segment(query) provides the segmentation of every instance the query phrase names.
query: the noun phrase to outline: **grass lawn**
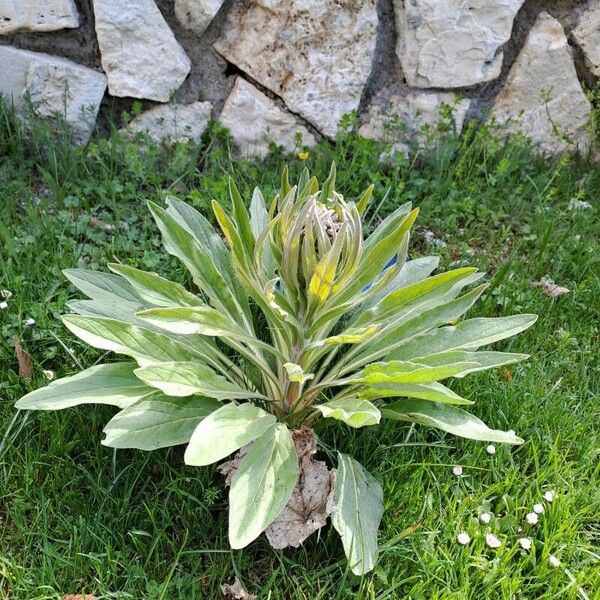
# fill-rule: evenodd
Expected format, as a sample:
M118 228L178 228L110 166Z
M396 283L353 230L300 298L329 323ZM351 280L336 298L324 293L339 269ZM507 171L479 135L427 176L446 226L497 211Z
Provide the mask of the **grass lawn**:
M89 593L99 598L167 600L220 598L219 585L237 576L259 599L467 599L600 598L600 168L582 160L538 158L521 139L500 143L489 129L470 130L459 139L432 131L427 146L409 160L381 166L377 160L384 147L356 137L348 128L335 147L325 143L312 150L306 163L276 151L263 162L235 161L225 134L215 126L202 145L162 149L137 146L114 135L80 150L50 140L50 132L41 128L26 142L5 110L0 117L0 289L12 292L0 314L0 599L60 599L63 594ZM380 532L381 560L376 570L361 579L348 572L339 537L329 526L295 551L272 551L263 537L241 552L228 549L226 491L215 469L185 467L181 447L156 452L114 451L100 445L103 426L114 411L108 407L87 406L53 413L16 412L12 405L23 394L46 383L44 369L61 376L90 366L104 357L69 334L58 321L67 300L79 296L61 274L61 269L77 266L100 269L115 259L187 283L183 268L161 251L159 235L144 204L147 198L160 202L169 192L206 212L213 197L226 202L226 176L233 174L247 200L258 183L266 193L274 192L282 165L287 162L295 175L304 165L323 178L332 160L337 161L339 189L352 199L372 180L376 186L371 219L373 224L400 203L411 201L421 209L411 247L411 257L441 253L440 269L465 262L484 270L491 285L470 315L495 316L529 311L541 315L536 325L513 340L495 345L497 349L531 354L530 360L513 368L471 375L450 384L459 394L477 401L472 411L494 428L513 429L527 441L521 447L496 447L495 455L486 452L486 444L458 439L435 430L389 422L377 428L352 429L324 423L317 431L324 443L352 454L383 483L386 507ZM16 336L33 360L34 378L29 381L20 376L12 336ZM532 284L547 275L571 292L553 300ZM527 524L525 517L537 502L545 506L537 524ZM503 542L499 549L488 548L484 535L491 531ZM468 532L472 542L464 546L456 542L459 532ZM569 209L571 201L590 202L591 208ZM523 551L517 540L531 537L532 549ZM482 511L493 515L488 526L477 520ZM552 503L541 499L547 490L556 493ZM550 554L560 559L559 567L549 564Z

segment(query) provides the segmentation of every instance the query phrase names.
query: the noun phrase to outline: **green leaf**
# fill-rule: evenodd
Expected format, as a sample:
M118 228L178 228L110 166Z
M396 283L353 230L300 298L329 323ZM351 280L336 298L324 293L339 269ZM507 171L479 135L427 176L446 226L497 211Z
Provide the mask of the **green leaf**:
M425 384L402 384L398 383L376 384L366 387L360 391L360 396L367 399L377 399L391 397L407 397L424 399L439 402L452 404L467 405L474 403L463 398L442 384L437 382Z
M334 497L334 510L332 514L332 521L333 525L340 535L347 558L352 572L357 575L363 575L372 570L377 562L378 555L377 534L383 512L383 491L378 481L355 460L346 454L338 453L338 464Z
M278 423L273 425L260 437L256 439L240 463L232 478L229 496L230 507L229 518L229 537L231 548L238 549L245 547L255 539L268 527L284 508L290 498L298 478L298 470L297 457L292 437L285 424Z
M228 399L244 399L260 397L260 395L243 388L229 381L209 367L197 361L195 362L167 362L140 368L135 370L135 375L148 385L158 389L169 396L181 397L198 394L221 400Z
M143 271L132 267L119 264L112 263L107 265L111 270L127 280L138 295L141 298L150 304L156 306L197 306L202 304L201 300L178 283L170 281L162 277L155 273Z
M375 425L379 423L381 416L379 409L370 402L366 400L358 398L352 398L348 399L343 399L333 400L321 405L314 405L321 412L325 418L332 418L342 421L352 427L359 428L364 426Z
M453 374L454 377L461 378L470 373L493 368L522 361L527 359L530 355L517 353L509 353L490 351L477 352L459 351L451 351L431 355L414 359L419 363L433 367L439 367L463 364L463 368L457 373ZM466 363L471 363L473 366L467 368Z
M189 465L200 466L212 464L226 457L264 434L276 421L275 417L249 402L238 405L234 403L229 403L214 412L201 422L195 430L191 438L185 453L185 463Z
M434 427L461 437L475 440L513 444L520 444L524 441L511 431L507 432L490 429L486 424L473 415L459 408L445 404L420 400L400 400L382 409L382 415L387 418L412 422Z
M456 350L472 350L518 334L527 329L537 321L537 315L528 314L494 318L476 318L463 321L455 326L447 326L413 339L407 344L395 349L388 355L388 359L407 360L438 353Z
M64 315L62 319L67 328L82 340L94 347L112 351L132 357L142 366L169 361L180 361L189 360L197 355L192 348L163 334L112 319L100 317L89 317L74 315Z
M187 443L198 424L221 405L215 400L201 397L185 398L169 398L156 391L151 395L138 401L116 414L107 424L103 430L107 437L101 443L112 448L134 448L144 450L151 450Z
M62 272L71 283L91 299L96 300L107 300L113 302L123 302L137 306L143 305L139 297L137 297L131 285L123 278L113 274L83 269L67 269Z
M154 389L142 383L134 374L135 363L114 363L94 366L74 375L59 379L42 388L29 393L20 399L16 404L16 408L24 410L57 410L84 404L106 404L124 408L147 395L155 393Z
M373 363L365 367L362 375L352 381L369 384L367 385L386 383L416 384L429 383L448 378L464 372L477 369L480 365L476 362L461 362L435 365L431 365L401 361L390 361L386 362Z
M138 312L137 316L142 320L164 329L170 332L184 335L199 334L210 336L234 336L245 335L240 327L220 311L208 306L192 307L153 308Z

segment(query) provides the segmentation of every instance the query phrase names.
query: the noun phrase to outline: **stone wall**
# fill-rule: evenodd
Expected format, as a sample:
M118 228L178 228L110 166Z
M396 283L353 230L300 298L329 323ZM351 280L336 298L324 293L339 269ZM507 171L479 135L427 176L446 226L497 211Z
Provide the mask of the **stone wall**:
M423 123L435 123L442 105L452 105L457 130L469 119L494 118L505 131L523 131L547 154L589 147L588 125L591 105L583 89L593 87L600 76L600 0L45 0L0 0L0 90L23 113L29 105L42 116L63 115L72 127L76 142L86 143L98 124L129 107L135 99L143 102L144 112L125 127L132 133L146 130L155 140L199 139L210 118L219 119L229 128L244 155L265 155L270 140L294 150L299 133L306 148L322 137L335 138L341 116L358 110L362 135L401 143L418 136Z

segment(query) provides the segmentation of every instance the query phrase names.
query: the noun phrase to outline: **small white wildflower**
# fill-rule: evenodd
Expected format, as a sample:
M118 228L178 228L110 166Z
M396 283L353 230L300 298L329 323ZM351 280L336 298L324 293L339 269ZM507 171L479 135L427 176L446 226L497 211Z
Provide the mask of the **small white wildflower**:
M44 370L43 373L44 377L48 380L50 381L54 379L55 375L55 373L51 370Z
M543 498L549 503L552 503L554 499L555 495L554 491L550 490L548 490L543 494Z
M8 303L6 301L2 301L1 303L0 301L0 309L2 309L3 310L8 308Z
M453 467L452 471L455 476L459 476L462 475L463 471L462 467L460 466L456 466L454 467Z
M568 204L568 210L583 210L593 208L590 202L580 200L576 198L571 198Z
M484 524L489 524L491 521L492 515L486 511L479 516L480 521Z
M487 533L485 538L486 540L486 544L491 548L497 548L501 547L502 543L495 535L491 533Z
M25 325L30 326L36 325L34 324L36 323L35 319L31 318L26 319L25 324Z
M526 520L528 524L533 525L537 524L538 522L538 516L536 513L532 512L526 515Z
M5 300L11 298L13 294L12 293L12 292L6 289L4 289L0 291L0 294Z
M533 509L534 513L538 514L542 514L544 512L544 508L543 504L539 503L536 503L533 507Z
M518 540L521 547L525 550L530 550L532 546L532 542L531 538L525 537L523 537Z
M552 568L556 568L560 566L560 561L555 555L551 555L548 557L548 561L550 565Z
M491 455L493 455L496 453L496 449L495 445L491 444L489 444L486 448L486 452Z
M470 543L471 539L468 533L464 532L462 532L458 534L457 539L458 543L462 545L467 545Z

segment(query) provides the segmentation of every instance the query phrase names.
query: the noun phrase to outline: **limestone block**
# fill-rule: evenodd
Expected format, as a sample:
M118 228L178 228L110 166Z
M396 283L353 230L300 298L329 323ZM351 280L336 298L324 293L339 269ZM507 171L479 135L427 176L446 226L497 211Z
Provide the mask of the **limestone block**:
M278 107L273 101L244 79L238 77L231 92L228 97L221 113L220 120L230 131L242 154L247 157L252 156L263 157L267 155L270 141L291 151L295 149L295 134L300 133L302 137L302 146L313 146L316 141L313 135L292 115Z
M152 140L158 143L184 142L189 140L199 143L210 119L212 107L211 102L196 102L187 105L181 105L172 103L157 106L143 113L131 121L124 131L130 134L135 134L141 132L147 133Z
M546 12L541 12L527 38L524 46L510 70L505 86L496 99L492 112L493 117L508 131L519 131L538 143L543 153L554 153L573 149L577 146L584 150L589 144L587 129L591 108L591 104L584 93L578 79L565 33L560 23Z
M175 15L182 26L193 31L200 36L203 33L219 10L225 0L175 0Z
M326 136L335 137L340 119L344 114L357 109L366 82L370 74L376 43L377 14L375 0L246 0L235 5L228 18L223 37L214 43L217 51L265 87L282 98L290 110L302 116Z
M107 85L106 78L103 74L65 59L46 54L27 51L8 46L0 45L0 91L8 100L14 104L19 114L24 115L26 111L26 99L29 98L33 110L42 117L62 116L72 129L75 141L84 143L88 141L93 129L98 109Z
M596 77L600 77L600 0L594 0L586 11L583 12L578 25L572 32L573 37L575 41L581 49L583 53L586 65Z
M94 0L95 25L101 56L102 67L107 75L109 92L112 96L141 98L163 102L168 102L173 91L178 89L189 73L191 66L189 59L177 41L158 8L153 0L135 0L135 2L123 2L119 0Z
M396 52L401 62L408 85L417 87L461 88L496 79L500 73L503 57L502 46L509 40L514 18L525 0L394 0L398 38Z
M0 36L17 31L43 32L59 30L66 28L79 28L79 18L76 6L73 0L0 0Z

